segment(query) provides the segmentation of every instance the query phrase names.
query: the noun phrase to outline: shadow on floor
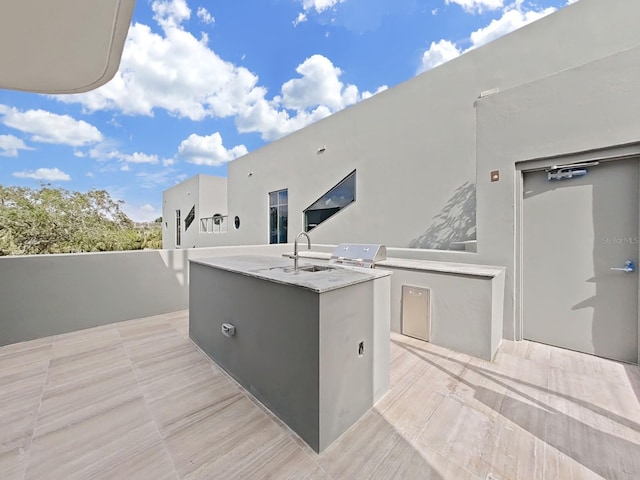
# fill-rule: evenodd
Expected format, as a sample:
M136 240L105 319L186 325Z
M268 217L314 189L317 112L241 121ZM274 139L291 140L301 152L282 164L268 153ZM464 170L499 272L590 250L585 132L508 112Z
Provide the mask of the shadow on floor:
M632 365L625 365L625 371L635 395L640 403L640 366Z
M498 377L544 390L551 394L571 401L598 414L614 421L623 420L622 424L638 431L638 425L632 422L586 402L523 382L515 378L498 374L413 346L391 340L397 345L475 391L473 398L480 402L595 473L609 479L618 478L637 478L640 473L640 445L602 431L576 419L498 379ZM455 363L461 364L499 386L522 397L523 401L475 384L452 372L427 356L437 357Z

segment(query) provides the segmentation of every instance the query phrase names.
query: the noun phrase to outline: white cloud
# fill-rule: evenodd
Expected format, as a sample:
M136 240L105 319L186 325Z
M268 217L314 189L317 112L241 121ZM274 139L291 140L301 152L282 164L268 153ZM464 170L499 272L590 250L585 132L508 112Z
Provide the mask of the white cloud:
M119 158L123 161L130 163L142 164L143 163L157 164L159 162L158 157L156 154L150 155L139 152L136 152L132 154L120 154Z
M0 135L0 155L4 156L13 157L17 157L19 153L19 150L33 150L33 148L27 146L22 139L19 138L12 135Z
M75 119L67 115L61 115L42 110L34 110L20 111L15 108L0 104L0 122L9 127L30 135L30 139L36 142L80 146L101 141L103 137L100 131L94 126L84 121Z
M290 109L302 110L311 106L324 105L334 112L359 101L357 86L351 85L345 86L339 79L342 73L340 69L334 66L329 59L321 55L312 55L295 69L303 77L289 80L282 85L282 92L281 103L285 108Z
M145 189L151 189L159 187L163 187L171 184L175 177L176 170L171 168L166 169L154 172L143 171L136 174L138 181L138 186Z
M429 70L454 58L458 57L461 53L457 46L448 40L441 39L440 41L431 43L430 47L423 55L421 65L418 71L420 73Z
M283 83L280 94L269 101L265 99L263 94L240 111L236 118L236 125L241 133L248 132L260 132L264 140L273 140L328 116L373 94L367 91L360 93L357 86L350 84L346 85L338 79L342 74L341 70L333 65L329 59L321 55L313 55L300 64L295 70L302 76ZM384 90L387 86L382 86L375 93Z
M236 118L236 126L241 133L252 132L260 132L263 139L268 140L274 140L297 130L328 116L332 113L326 106L320 106L310 111L301 110L297 112L292 116L286 111L277 108L277 104L272 104L264 99L260 99L244 111L241 115Z
M152 2L151 7L154 14L154 19L164 28L169 28L178 26L183 22L190 18L191 11L187 5L185 0L157 0Z
M202 22L206 24L213 24L215 23L215 19L206 8L200 6L197 10L197 16L200 20Z
M260 93L255 92L258 78L244 67L238 67L221 59L215 52L208 47L206 35L198 39L180 25L189 15L189 11L183 1L171 2L153 2L155 17L163 29L163 34L153 32L149 26L137 23L131 26L125 46L119 71L113 79L101 88L82 94L53 97L61 101L81 103L86 111L109 110L118 110L125 114L153 116L154 109L164 109L176 116L197 121L210 116L225 117L235 114L242 105Z
M57 168L39 168L34 171L27 171L15 172L11 175L18 178L25 178L38 180L43 181L70 181L71 177L66 173L62 171Z
M154 220L160 216L161 212L154 206L148 203L141 205L136 205L130 204L125 202L122 206L124 213L131 219L136 222L150 222Z
M471 46L465 50L460 49L456 44L446 39L442 39L437 42L432 42L429 49L424 52L421 64L417 72L420 73L435 67L452 59L468 51L486 44L500 37L524 26L556 11L555 7L551 7L541 10L523 10L523 0L517 0L505 8L500 18L492 20L487 26L478 29L471 33L470 38Z
M224 148L221 134L216 132L208 136L200 136L192 133L188 138L182 141L178 149L178 156L184 159L189 163L198 165L219 166L223 164L248 153L247 148L243 145L239 145L229 149Z
M234 117L239 132L259 132L264 140L272 140L296 130L369 96L369 92L360 93L356 85L344 85L339 79L343 72L322 55L314 55L299 65L297 72L302 76L283 83L281 95L268 100L266 88L258 85L258 77L247 69L225 61L209 48L206 35L198 40L180 24L189 18L190 12L183 0L156 1L152 5L156 20L162 28L162 33L153 32L150 27L137 23L130 28L119 71L111 81L97 90L83 94L52 97L61 101L81 103L86 111L116 110L124 114L153 116L154 110L163 109L176 116L197 121L210 117L219 118ZM327 2L309 3L308 8L326 8ZM331 0L331 5L339 3Z
M552 7L537 11L533 10L523 11L518 3L514 8L507 9L499 19L492 20L490 24L473 32L470 37L472 44L472 48L476 48L492 41L504 35L522 27L530 23L554 12L556 9Z
M314 10L318 13L320 13L335 6L336 5L342 3L347 0L302 0L302 6L305 11Z
M481 13L488 10L496 10L502 8L504 5L504 0L446 0L445 3L450 4L454 3L462 7L466 12L473 13Z
M160 160L156 154L151 155L140 152L135 152L132 154L123 153L116 149L110 149L107 143L105 143L91 149L88 153L89 157L100 161L115 160L126 163L145 164L157 164Z
M107 123L117 128L121 128L121 126L122 126L118 120L115 115L112 118L107 121Z
M305 13L301 12L298 15L298 16L293 22L294 27L303 22L307 21L307 16Z
M362 100L368 99L369 98L379 93L388 89L388 85L381 85L375 92L363 91L361 95Z

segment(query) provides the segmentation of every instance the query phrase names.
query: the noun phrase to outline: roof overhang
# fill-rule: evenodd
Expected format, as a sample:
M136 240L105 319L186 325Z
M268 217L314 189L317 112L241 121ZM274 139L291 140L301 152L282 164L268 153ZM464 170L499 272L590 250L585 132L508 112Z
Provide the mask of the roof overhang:
M117 72L136 0L7 0L0 2L0 88L43 93L79 93L94 89L109 81Z

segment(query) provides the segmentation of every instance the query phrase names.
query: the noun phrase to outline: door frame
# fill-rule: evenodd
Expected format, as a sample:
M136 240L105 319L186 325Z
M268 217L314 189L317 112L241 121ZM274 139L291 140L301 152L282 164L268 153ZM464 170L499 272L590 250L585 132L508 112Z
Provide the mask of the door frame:
M638 158L640 163L640 142L632 144L589 151L565 154L517 162L515 166L515 191L516 195L515 210L515 289L515 339L519 341L523 340L524 323L523 300L524 295L523 274L524 235L523 230L524 188L524 177L526 173L543 170L556 165L597 161L602 163L611 162L633 158ZM639 333L638 344L638 359L640 363L640 281L639 283L639 306L637 304ZM640 204L640 183L639 181L637 200ZM638 258L640 258L640 245L638 245ZM640 227L637 235L640 239Z

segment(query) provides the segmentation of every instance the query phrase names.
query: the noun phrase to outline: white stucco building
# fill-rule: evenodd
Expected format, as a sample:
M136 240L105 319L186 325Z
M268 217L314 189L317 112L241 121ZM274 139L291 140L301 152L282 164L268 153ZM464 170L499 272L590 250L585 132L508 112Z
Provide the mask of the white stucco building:
M551 15L231 162L228 169L226 210L196 202L176 203L191 180L164 192L163 219L171 224L178 209L183 217L194 204L197 220L220 213L229 225L225 233L182 237L184 246L246 245L290 242L299 231L309 231L314 244L379 243L408 251L405 255L423 260L506 267L503 337L526 338L637 363L638 341L638 275L610 268L624 268L627 261L638 262L638 156L640 152L640 96L640 35L633 21L640 15L640 3L628 1L582 0ZM580 165L588 175L549 181L547 169L567 165L570 173ZM165 248L176 247L174 225L165 229Z
M228 229L226 216L227 206L227 179L208 175L196 175L163 192L163 248L185 248L201 246L207 243L210 234L226 233Z

